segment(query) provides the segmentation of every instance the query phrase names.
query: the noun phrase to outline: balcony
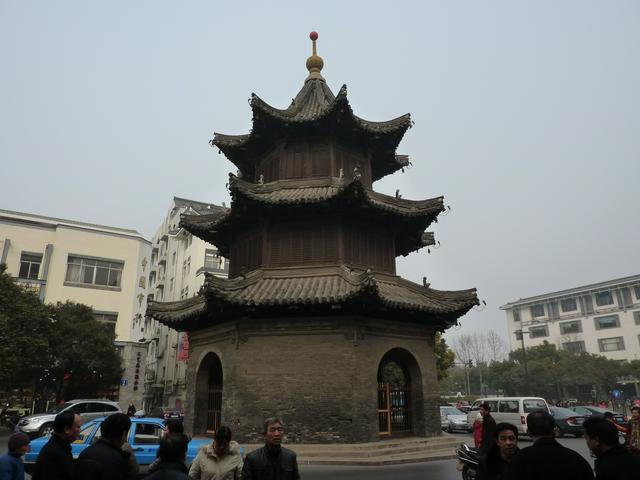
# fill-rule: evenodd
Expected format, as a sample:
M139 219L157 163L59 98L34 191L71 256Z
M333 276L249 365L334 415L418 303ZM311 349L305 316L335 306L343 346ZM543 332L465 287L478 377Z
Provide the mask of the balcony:
M163 275L159 276L156 282L156 288L164 288L165 280L165 276Z
M167 259L167 255L165 251L164 253L160 254L158 258L158 263L159 265L164 264L166 264Z

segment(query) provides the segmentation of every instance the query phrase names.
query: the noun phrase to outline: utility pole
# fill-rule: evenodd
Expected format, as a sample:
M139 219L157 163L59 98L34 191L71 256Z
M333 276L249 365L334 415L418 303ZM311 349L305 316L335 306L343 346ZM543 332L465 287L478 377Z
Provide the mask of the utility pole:
M529 383L528 379L529 375L528 370L527 357L525 345L524 340L524 334L528 334L529 332L525 332L522 328L520 331L520 337L522 349L523 356L524 376L525 384L527 389L524 393L528 394L529 393L528 386L529 388Z

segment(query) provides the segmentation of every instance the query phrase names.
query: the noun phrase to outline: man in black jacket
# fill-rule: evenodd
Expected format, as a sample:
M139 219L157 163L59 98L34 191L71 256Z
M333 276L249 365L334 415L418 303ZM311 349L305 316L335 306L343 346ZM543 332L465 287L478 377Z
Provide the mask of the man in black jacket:
M265 438L265 446L252 452L246 456L242 471L242 480L299 480L300 476L298 470L297 460L295 452L282 447L281 444L284 434L284 425L281 419L275 418L269 418L264 423L263 433Z
M480 457L478 468L476 475L476 480L511 480L513 477L513 468L518 450L517 444L518 432L517 428L513 424L503 422L496 425L495 432L495 443L484 456Z
M495 433L496 423L491 414L491 409L489 404L485 402L479 406L479 412L482 417L482 437L478 452L482 455L486 455L493 445L495 441Z
M578 453L561 445L554 439L555 420L548 412L539 411L528 414L527 419L528 432L534 441L532 446L522 449L516 459L515 468L515 480L593 480L593 472L588 462Z
M74 471L73 458L70 444L75 440L79 434L82 421L80 416L72 412L66 411L56 415L53 424L53 433L50 439L40 452L36 460L32 477L33 480L73 480Z
M122 447L126 440L131 424L130 418L122 413L116 413L107 417L100 426L101 436L96 443L83 450L78 458L77 469L77 480L135 480L137 476L137 468L131 469L131 453L123 450Z
M640 478L640 458L636 457L624 446L619 443L618 429L607 419L600 417L593 417L587 419L584 423L584 435L587 445L591 451L597 458L595 462L596 480L635 480Z

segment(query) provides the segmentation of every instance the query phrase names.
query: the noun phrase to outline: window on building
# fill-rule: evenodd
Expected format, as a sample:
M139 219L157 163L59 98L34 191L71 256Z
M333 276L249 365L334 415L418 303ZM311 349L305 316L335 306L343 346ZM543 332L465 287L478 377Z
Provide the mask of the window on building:
M562 343L563 349L571 353L581 353L586 352L585 342L583 341L574 341L572 342L568 342Z
M517 330L516 332L515 330L515 337L517 341L521 341L523 336L521 330Z
M188 285L187 288L186 286L184 290L185 294L185 298L188 298L189 294L189 290Z
M186 260L183 261L182 273L182 277L183 279L185 278L187 269Z
M190 255L187 259L186 264L186 274L189 275L190 273L190 266L191 260Z
M174 286L174 278L171 278L170 281L170 285L169 283L170 287L169 288L171 292L173 292Z
M610 315L598 317L594 317L595 326L597 330L612 328L616 328L620 326L619 316L617 315Z
M637 300L640 300L640 286L634 286L634 290L635 294Z
M577 309L577 304L576 299L572 298L571 299L567 299L561 300L561 308L563 312L569 312L576 311Z
M537 338L546 337L550 334L548 332L548 328L545 324L544 326L539 326L531 327L529 328L529 332L530 338Z
M625 349L624 345L624 341L623 337L613 337L611 338L598 339L599 348L600 352L620 351Z
M211 269L216 268L217 264L216 254L216 250L209 249L205 250L204 268L207 269Z
M65 281L78 284L96 285L112 287L121 287L122 273L124 262L111 260L102 260L92 259L76 256L68 256L68 266Z
M634 311L633 313L635 324L636 325L640 325L640 311Z
M94 318L105 325L111 332L115 332L115 329L117 321L117 314L94 312Z
M176 252L173 252L172 257L172 265L175 265L176 263Z
M39 272L42 261L42 255L40 254L22 253L20 263L19 278L32 279L38 279Z
M534 305L530 307L531 316L534 318L541 317L545 316L545 312L544 305L542 304L537 304L539 305Z
M578 333L582 332L582 326L580 320L575 320L577 321L563 322L559 324L561 334L571 334Z
M520 320L520 313L518 309L514 309L513 312L513 317L514 321L519 322Z
M614 304L613 300L613 296L611 292L609 291L605 291L607 292L602 292L598 293L595 295L596 303L597 306L606 306Z

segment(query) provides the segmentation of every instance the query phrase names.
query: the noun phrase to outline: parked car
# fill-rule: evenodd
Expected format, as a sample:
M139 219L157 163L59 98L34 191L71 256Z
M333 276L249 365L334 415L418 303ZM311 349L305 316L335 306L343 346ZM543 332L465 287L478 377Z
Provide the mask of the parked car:
M587 417L580 415L571 409L551 406L550 409L556 423L557 429L557 436L562 436L565 434L570 434L579 437L583 436L584 432L583 422Z
M613 414L613 418L617 424L626 428L628 427L628 421L627 417L623 414L607 409L602 408L594 406L583 406L578 406L570 407L570 409L580 415L587 417L594 415L594 416L603 417L605 413L609 412Z
M0 425L13 429L21 419L30 413L30 409L26 407L7 407L2 409L0 413Z
M177 419L183 422L184 418L184 413L179 408L164 406L156 407L152 409L148 417L165 419L165 421L171 419Z
M465 413L452 406L440 406L441 428L449 432L460 431L470 432L472 429L467 422L467 417Z
M141 418L131 417L132 425L129 431L127 439L133 450L137 461L140 467L140 473L145 474L150 464L156 459L159 443L163 435L164 420L156 418ZM106 416L84 424L81 428L80 434L77 440L71 444L73 458L77 458L82 451L96 441L100 436L100 425ZM24 462L27 473L31 474L38 455L43 447L49 440L49 435L30 441L31 451L25 455ZM205 438L193 439L189 442L186 462L189 466L203 445L210 444L212 440Z
M33 414L22 418L15 427L15 432L19 431L27 434L32 438L40 437L51 434L53 427L53 422L57 414L66 411L72 411L80 415L83 422L106 416L115 413L122 412L117 402L105 400L91 399L75 399L55 406L46 412Z
M491 410L491 414L496 422L507 422L516 426L520 434L527 434L526 416L530 413L536 411L544 411L549 412L549 406L543 398L533 397L492 397L490 398L482 398L475 401L467 414L467 423L472 426L478 414L480 404L487 402Z

